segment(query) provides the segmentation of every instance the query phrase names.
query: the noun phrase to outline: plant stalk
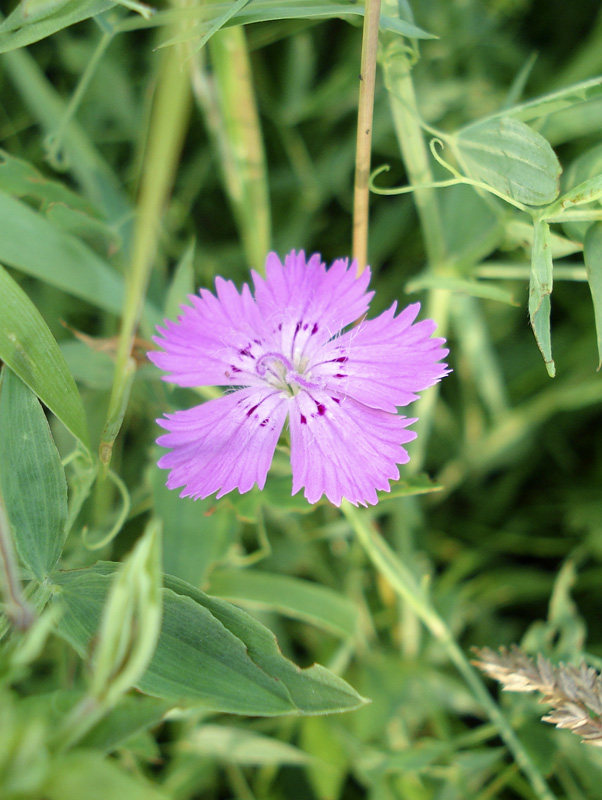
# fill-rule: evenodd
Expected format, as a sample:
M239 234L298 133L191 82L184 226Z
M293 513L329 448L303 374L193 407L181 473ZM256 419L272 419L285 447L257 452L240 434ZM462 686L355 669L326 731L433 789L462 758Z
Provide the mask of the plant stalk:
M341 509L352 527L362 547L377 570L387 579L398 596L409 604L428 630L443 647L493 724L497 727L499 734L528 780L539 800L555 800L543 777L504 716L496 702L492 698L468 659L454 638L447 624L434 607L424 585L419 585L411 571L404 565L371 523L367 522L367 516L344 500Z
M353 257L357 264L357 276L361 274L366 267L368 255L369 189L373 116L377 53L381 0L366 0L363 30L357 130L353 220L353 243L352 247Z

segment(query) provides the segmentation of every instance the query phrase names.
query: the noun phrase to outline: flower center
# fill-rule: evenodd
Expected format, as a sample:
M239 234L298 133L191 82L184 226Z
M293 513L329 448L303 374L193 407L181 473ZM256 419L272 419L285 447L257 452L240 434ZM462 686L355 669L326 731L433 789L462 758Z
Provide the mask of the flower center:
M302 389L317 388L316 384L314 384L304 379L302 373L298 372L293 364L290 360L280 353L274 352L264 353L257 361L255 368L257 374L272 386L282 391L285 391L294 396ZM303 369L307 364L303 364L299 366Z

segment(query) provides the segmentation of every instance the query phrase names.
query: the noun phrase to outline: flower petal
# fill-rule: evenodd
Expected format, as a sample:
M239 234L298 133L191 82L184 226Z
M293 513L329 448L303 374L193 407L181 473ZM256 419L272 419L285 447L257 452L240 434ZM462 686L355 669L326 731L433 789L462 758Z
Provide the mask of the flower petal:
M218 277L215 282L217 297L207 290L201 288L200 295L189 295L191 306L183 305L181 314L176 322L165 320L165 327L157 329L162 334L153 340L163 348L164 352L150 351L147 356L153 363L170 374L163 379L182 386L225 385L256 385L261 381L256 377L253 363L256 356L252 351L262 350L260 340L263 329L263 321L248 286L244 285L240 295L233 283Z
M416 433L405 428L416 420L364 406L351 398L344 398L319 391L299 393L290 407L291 458L293 479L292 495L305 486L305 496L310 503L318 502L323 493L337 507L344 497L355 505L377 504L376 489L390 491L389 481L399 479L399 473L396 464L406 463L410 457L401 445L415 438Z
M348 259L338 259L327 269L318 254L314 254L307 261L303 251L293 251L286 257L283 266L276 253L270 253L266 260L266 279L252 272L258 309L270 328L280 334L273 344L292 361L297 362L305 351L314 351L367 311L373 292L366 292L371 271L367 269L356 279L354 262L349 266Z
M439 338L430 338L437 325L432 319L414 323L421 305L417 302L406 308L395 318L396 303L374 320L367 320L323 347L320 353L321 362L308 369L308 380L316 380L329 389L354 398L362 404L394 413L397 406L404 406L418 399L418 392L428 388L450 372L446 364L439 361L449 353L442 346L446 340Z
M181 497L204 498L216 492L218 498L236 488L241 494L250 490L256 482L262 490L288 410L287 398L278 392L271 391L265 387L239 390L188 410L176 412L156 421L170 432L159 437L158 444L173 449L158 461L159 466L170 470L166 485L171 489L182 487Z

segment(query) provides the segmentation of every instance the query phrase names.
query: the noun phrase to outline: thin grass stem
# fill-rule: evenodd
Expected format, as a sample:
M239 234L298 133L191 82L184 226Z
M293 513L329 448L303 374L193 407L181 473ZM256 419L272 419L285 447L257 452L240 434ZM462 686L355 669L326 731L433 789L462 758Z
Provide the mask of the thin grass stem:
M372 132L379 25L381 0L366 0L366 8L364 16L358 110L353 218L353 243L352 247L353 257L357 264L357 276L361 274L366 266L368 258L369 190Z
M341 509L351 525L362 547L378 571L388 580L395 592L409 604L428 630L444 648L450 658L493 724L497 727L500 736L512 754L517 764L529 781L539 800L555 800L539 770L507 721L496 702L492 698L468 659L454 638L446 622L435 609L424 585L420 585L413 574L401 561L380 535L373 524L369 523L366 515L344 500Z

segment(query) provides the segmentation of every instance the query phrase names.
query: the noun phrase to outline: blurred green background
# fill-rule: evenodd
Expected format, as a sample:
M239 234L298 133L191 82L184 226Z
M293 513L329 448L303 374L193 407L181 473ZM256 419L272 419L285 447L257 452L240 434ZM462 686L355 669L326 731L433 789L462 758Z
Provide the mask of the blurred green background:
M597 797L602 755L571 734L539 723L543 710L530 695L504 695L499 702L535 772L548 781L550 794L529 781L478 698L450 661L450 646L424 629L416 611L369 560L349 517L324 502L311 508L300 495L291 499L287 452L278 452L265 491L193 502L165 489L165 473L157 469L156 417L214 395L208 390L172 389L145 358L156 323L176 315L187 294L223 275L241 286L270 250L320 252L326 262L350 254L362 4L316 0L174 1L147 6L107 0L29 0L4 4L0 38L0 262L6 269L0 301L0 356L42 400L68 479L71 516L45 550L49 571L37 574L30 560L41 539L17 538L25 592L40 613L55 586L63 586L38 625L24 634L4 623L0 672L0 796L9 800L82 800L102 798L388 800ZM421 419L400 484L360 518L379 532L423 588L461 651L519 643L556 661L602 665L602 638L598 629L602 564L602 381L598 368L602 325L602 261L595 236L601 212L597 189L576 216L551 221L554 284L551 299L551 346L557 375L551 378L529 325L529 284L544 258L532 230L554 198L522 209L478 187L461 185L392 196L372 194L368 252L376 294L370 314L419 299L449 341L452 375L408 411ZM371 164L391 168L373 180L381 188L427 183L415 160L423 153L433 182L451 178L427 148L437 131L448 137L440 155L466 176L492 184L464 159L468 126L503 112L551 144L563 170L556 195L602 175L602 16L598 4L509 0L383 4ZM77 634L76 572L101 560L120 562L152 521L163 527L163 572L238 605L276 634L281 652L303 668L322 663L372 703L332 716L239 716L194 695L159 699L127 693L76 741L54 741L51 732L95 678L95 648ZM5 416L0 413L0 471L10 474L16 413L4 388ZM43 504L46 491L12 484L0 482L8 512L17 494ZM59 345L68 369L64 370L20 295L20 286ZM187 590L172 584L182 614ZM552 101L527 102L555 91Z

